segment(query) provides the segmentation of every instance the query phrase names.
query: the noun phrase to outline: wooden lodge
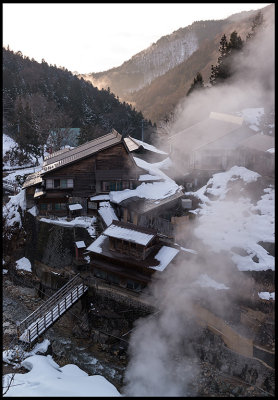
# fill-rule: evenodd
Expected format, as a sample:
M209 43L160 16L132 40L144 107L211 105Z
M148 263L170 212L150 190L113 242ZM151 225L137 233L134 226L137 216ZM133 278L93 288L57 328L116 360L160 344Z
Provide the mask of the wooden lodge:
M177 133L169 138L170 154L174 164L173 168L176 168L175 175L183 178L188 183L192 182L195 187L198 186L199 177L205 176L205 180L213 173L226 170L235 165L241 165L239 156L238 147L240 142L254 136L254 132L244 124L243 118L228 114L211 112L208 118ZM181 181L184 186L187 184Z
M123 190L128 188L132 189L139 185L138 178L145 171L137 166L132 157L121 135L117 131L113 130L108 134L79 146L73 149L66 149L56 152L45 158L43 165L42 170L28 176L23 186L26 191L27 208L37 205L38 209L39 215L48 215L69 216L73 210L69 210L69 205L79 204L82 207L79 207L81 215L86 215L88 211L88 204L90 197L100 194L107 194L111 191Z
M87 248L91 260L89 266L90 271L95 277L131 290L141 291L150 281L153 274L157 271L161 272L172 263L179 252L179 250L162 241L157 234L157 230L139 227L133 224L114 220L110 226Z

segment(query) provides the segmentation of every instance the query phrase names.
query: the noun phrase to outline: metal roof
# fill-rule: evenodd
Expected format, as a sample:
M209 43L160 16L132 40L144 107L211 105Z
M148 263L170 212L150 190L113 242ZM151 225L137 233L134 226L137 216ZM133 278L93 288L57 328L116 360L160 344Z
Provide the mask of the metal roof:
M22 187L24 189L28 187L42 182L41 171L30 174L30 175L27 176L25 181Z
M143 147L137 143L134 139L129 136L125 138L124 137L124 141L127 147L130 152L137 150L141 147Z
M241 118L226 114L215 113L211 113L209 118L208 118L185 129L170 137L169 140L172 146L187 152L196 150L213 142L218 140L227 135L235 131L240 129L243 131L248 128L243 127Z
M245 147L253 149L264 152L270 149L275 147L275 143L274 138L273 136L265 135L263 135L259 133L240 142L239 146L241 147Z
M122 137L114 128L111 133L105 135L81 145L73 149L67 151L57 152L60 154L54 154L53 157L48 158L44 160L43 166L42 173L45 173L51 170L55 169L86 157L97 152L113 145L121 142Z

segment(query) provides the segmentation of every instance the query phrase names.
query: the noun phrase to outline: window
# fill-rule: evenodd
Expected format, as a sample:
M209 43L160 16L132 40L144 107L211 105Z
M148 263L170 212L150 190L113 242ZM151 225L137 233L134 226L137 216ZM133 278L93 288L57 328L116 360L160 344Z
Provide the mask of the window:
M46 179L46 188L48 189L52 189L53 187L53 180L51 179Z
M74 187L73 183L73 179L46 179L46 188L49 189L54 189L52 188L59 189L63 189L72 188Z
M63 188L67 188L67 179L61 179L60 184L62 189Z
M94 268L94 276L95 276L102 279L107 279L107 272L101 270L97 268Z
M55 210L66 210L66 203L55 203Z
M103 181L102 184L102 190L106 192L113 191L119 191L132 187L132 184L129 183L129 181Z
M42 210L46 210L47 208L47 204L45 203L41 203L40 206L41 211Z
M137 291L140 291L142 288L141 284L138 282L130 280L127 280L127 288Z
M117 284L121 283L120 282L120 281L119 277L113 274L107 274L107 278L109 282Z
M130 185L129 186L129 181L122 181L122 189L125 190L123 189L128 189Z

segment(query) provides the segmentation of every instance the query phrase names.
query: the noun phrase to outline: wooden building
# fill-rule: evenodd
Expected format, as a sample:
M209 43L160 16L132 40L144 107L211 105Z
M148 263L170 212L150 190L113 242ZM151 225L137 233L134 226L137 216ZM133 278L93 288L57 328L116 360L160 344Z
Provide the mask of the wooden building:
M41 172L39 172L28 176L23 186L26 190L27 208L37 205L40 215L53 215L65 216L69 215L68 204L80 204L82 207L81 214L86 216L88 208L88 202L91 196L99 194L107 194L112 190L134 189L139 183L138 178L145 171L137 166L129 152L121 135L113 129L112 132L97 139L91 141L72 149L66 149L56 152L45 158Z
M170 153L174 166L187 181L193 180L194 186L197 186L197 181L199 176L208 176L215 172L226 170L239 163L239 155L237 151L238 143L250 137L254 136L254 132L244 124L243 118L227 114L211 112L208 118L176 134L169 138Z
M164 159L168 157L168 153L158 149L154 146L142 141L135 139L130 136L124 138L125 143L128 148L129 151L135 156L144 160L148 162L154 163L163 161Z
M183 191L179 191L174 194L163 199L157 200L153 200L136 197L132 197L124 200L116 204L112 203L120 220L124 222L129 222L142 227L155 229L160 233L169 237L174 237L173 229L174 227L171 221L172 217L181 215L182 210L181 205L181 200L184 196Z
M89 267L90 271L95 277L131 290L141 291L151 280L152 275L157 271L162 272L174 261L180 250L164 242L159 238L156 231L152 229L142 228L130 223L126 223L114 220L112 223L87 249L91 259Z
M275 169L275 141L273 136L265 135L261 134L257 134L244 140L240 142L238 150L242 165L251 170L255 171L264 176L274 177Z

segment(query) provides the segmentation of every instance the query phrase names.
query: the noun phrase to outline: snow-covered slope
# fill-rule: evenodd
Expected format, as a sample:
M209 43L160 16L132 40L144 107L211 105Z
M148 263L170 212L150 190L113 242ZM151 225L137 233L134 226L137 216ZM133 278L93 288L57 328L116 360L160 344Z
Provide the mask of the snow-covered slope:
M198 219L198 224L194 232L196 236L208 246L213 252L218 253L223 250L229 252L238 269L242 271L258 271L271 269L274 270L274 257L262 246L262 242L267 243L274 243L274 203L275 191L272 185L264 188L262 193L258 199L251 193L250 184L256 182L261 178L260 175L243 167L234 166L228 171L220 173L214 174L204 187L195 192L187 192L186 194L196 196L201 202L200 207L197 211Z

